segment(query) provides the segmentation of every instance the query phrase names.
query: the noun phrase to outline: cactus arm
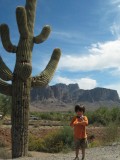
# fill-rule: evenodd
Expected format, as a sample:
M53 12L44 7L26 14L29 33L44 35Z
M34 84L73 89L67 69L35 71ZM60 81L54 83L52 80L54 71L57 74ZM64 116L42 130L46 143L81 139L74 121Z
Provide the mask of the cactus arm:
M1 39L3 46L4 47L6 51L13 53L16 53L17 49L17 47L11 43L10 37L9 28L6 24L2 24L0 27Z
M51 31L50 26L46 25L47 26L44 26L40 34L37 36L33 38L33 42L37 44L44 42L48 37Z
M26 39L27 37L28 39L28 33L29 35L27 24L27 18L26 11L24 7L17 7L16 12L17 25L18 25L19 32L22 38Z
M0 79L0 93L10 96L12 95L12 85L5 82Z
M25 5L27 16L27 23L29 32L33 37L34 27L35 13L36 7L36 0L26 0L26 5Z
M53 53L49 62L45 69L39 76L33 77L32 76L31 86L34 87L42 86L46 86L52 78L57 66L59 60L61 55L61 53L60 49L56 48L57 49L54 49Z
M0 78L6 81L12 80L12 78L13 76L11 71L10 70L3 61L1 55L0 57Z

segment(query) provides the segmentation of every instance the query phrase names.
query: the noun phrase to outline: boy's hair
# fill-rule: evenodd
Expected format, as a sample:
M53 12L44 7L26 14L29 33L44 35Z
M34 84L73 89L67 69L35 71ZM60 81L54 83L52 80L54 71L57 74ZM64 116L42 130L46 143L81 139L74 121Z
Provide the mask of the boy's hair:
M83 105L76 105L75 108L75 112L82 111L83 111L84 114L85 112L85 106Z

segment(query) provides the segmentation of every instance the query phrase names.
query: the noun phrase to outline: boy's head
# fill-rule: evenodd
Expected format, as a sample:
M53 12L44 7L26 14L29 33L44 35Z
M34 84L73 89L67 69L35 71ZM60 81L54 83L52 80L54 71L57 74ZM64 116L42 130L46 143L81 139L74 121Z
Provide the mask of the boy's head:
M85 111L85 106L83 105L77 105L75 106L75 110L76 114L78 112L83 112L84 115Z

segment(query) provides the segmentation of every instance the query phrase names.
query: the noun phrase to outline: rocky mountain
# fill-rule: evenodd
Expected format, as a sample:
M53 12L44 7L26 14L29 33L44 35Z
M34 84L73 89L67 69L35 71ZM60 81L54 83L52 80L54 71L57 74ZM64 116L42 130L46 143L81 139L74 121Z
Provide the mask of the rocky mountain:
M31 90L31 103L34 104L41 105L45 106L49 104L51 107L51 105L54 106L67 107L65 106L72 105L78 103L90 103L93 105L97 105L98 103L105 102L110 105L110 101L112 103L116 103L120 105L120 100L117 91L115 90L103 88L98 87L90 90L84 90L79 88L78 84L70 84L68 85L60 83L52 86L48 86L44 88L35 88Z

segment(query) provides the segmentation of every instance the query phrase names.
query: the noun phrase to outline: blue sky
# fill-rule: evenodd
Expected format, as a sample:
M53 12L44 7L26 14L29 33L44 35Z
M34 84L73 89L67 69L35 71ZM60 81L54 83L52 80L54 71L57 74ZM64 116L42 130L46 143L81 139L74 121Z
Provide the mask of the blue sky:
M62 52L62 56L55 74L50 84L51 85L58 83L63 83L67 84L74 83L78 83L81 89L91 89L97 87L103 87L117 90L120 96L120 0L66 0L37 0L36 18L34 32L35 35L38 35L42 29L44 25L51 25L52 31L48 39L43 43L39 45L35 45L34 48L32 58L33 71L32 75L37 75L44 69L48 62L52 53L54 48L59 47ZM0 5L0 24L4 23L8 24L10 30L11 40L14 44L18 44L19 36L16 20L15 10L17 6L25 6L25 0L1 0ZM13 71L15 62L15 54L7 53L2 46L0 41L0 54L11 70Z

